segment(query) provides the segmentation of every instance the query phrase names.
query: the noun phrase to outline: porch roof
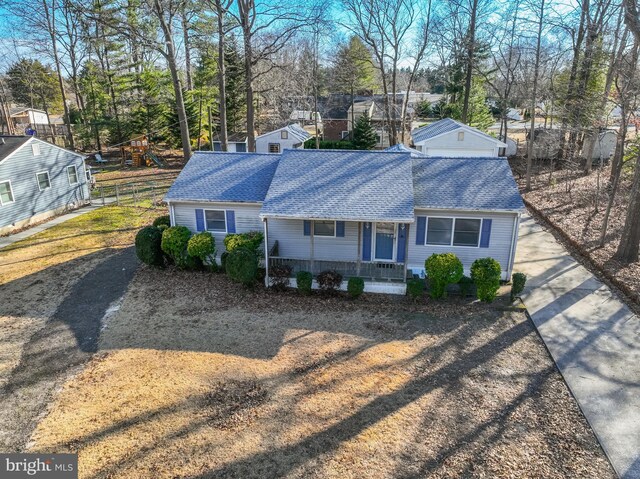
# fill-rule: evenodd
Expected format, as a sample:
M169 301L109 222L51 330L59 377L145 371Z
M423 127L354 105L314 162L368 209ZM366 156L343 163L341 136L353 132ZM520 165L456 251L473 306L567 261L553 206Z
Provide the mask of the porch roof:
M289 218L403 222L410 223L414 221L414 209L411 154L374 151L330 150L296 150L283 151L272 182L262 207L260 216Z

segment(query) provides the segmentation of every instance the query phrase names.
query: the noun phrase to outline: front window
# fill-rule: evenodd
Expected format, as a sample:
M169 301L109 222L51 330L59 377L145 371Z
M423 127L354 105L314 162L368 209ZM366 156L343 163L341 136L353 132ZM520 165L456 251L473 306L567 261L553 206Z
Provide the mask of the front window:
M206 229L209 231L222 232L226 232L226 218L224 210L205 210Z
M46 189L50 188L51 184L50 183L49 173L47 172L36 173L36 175L40 191L46 190Z
M453 246L470 246L477 247L479 243L480 230L481 226L481 219L456 219L453 240Z
M0 206L14 202L14 198L12 190L10 181L4 181L0 183Z
M454 246L478 247L479 244L482 219L458 218L429 217L427 220L426 245Z
M78 182L78 178L76 166L72 165L72 166L67 167L67 171L69 183L71 185L77 184Z
M426 243L430 245L451 245L453 218L448 218L428 217L427 234Z
M314 236L322 236L331 237L335 236L335 221L314 221Z
M269 153L280 153L280 144L278 143L270 143L268 149Z

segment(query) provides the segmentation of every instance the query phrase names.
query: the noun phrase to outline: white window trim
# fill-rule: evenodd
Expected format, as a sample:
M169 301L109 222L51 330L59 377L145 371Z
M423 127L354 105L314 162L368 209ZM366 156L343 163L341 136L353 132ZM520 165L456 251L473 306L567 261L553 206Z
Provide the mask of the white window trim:
M281 139L287 140L289 139L288 134L288 130L281 130L280 140Z
M67 174L67 178L70 186L79 184L79 182L78 169L76 165L70 165L66 167ZM76 181L73 184L70 179L69 170L71 168L73 168L75 172Z
M373 237L372 246L372 259L374 262L395 263L397 262L397 251L398 229L398 224L394 222L394 235L392 255L392 259L376 259L376 251L377 223L374 222L373 224L372 239ZM425 235L426 238L426 232Z
M36 143L38 142L33 142L31 145L33 156L39 156L41 155L41 151L40 144Z
M35 177L36 175L36 181L38 185L38 187L41 192L51 188L51 180L50 176L49 171L43 171L39 172L36 172ZM43 174L46 173L48 181L49 186L48 187L44 189L40 188L40 182L37 176Z
M227 214L227 210L223 209L203 209L203 218L204 222L205 230L214 233L228 233ZM224 217L225 227L224 231L222 230L217 230L209 229L208 226L207 222L206 213L207 211L222 212L223 212Z
M334 231L333 235L317 235L315 232L315 226L316 220L313 220L311 225L312 231L314 238L329 238L329 239L338 237L337 236L337 221L333 221L334 226L333 231ZM318 220L316 221L323 222L328 222L331 220Z
M2 180L1 182L0 180L0 184L4 183L8 183L9 185L9 190L11 194L12 200L13 201L7 202L3 202L1 196L0 199L0 206L8 205L14 203L16 201L11 182L11 180Z
M282 151L281 144L279 143L268 143L268 153L273 154L280 154ZM277 145L278 149L278 151L277 152L273 151L271 151L271 146L273 145Z
M436 216L432 216L433 218L452 219L451 240L449 245L437 244L433 244L427 243L428 233L428 222L431 217L427 216L425 226L425 240L424 245L429 247L460 248L472 248L476 249L480 248L480 245L482 233L482 228L484 220L483 218L471 217L454 217ZM480 226L478 234L478 241L476 246L468 245L455 245L453 244L455 233L455 225L457 219L466 220L480 220Z

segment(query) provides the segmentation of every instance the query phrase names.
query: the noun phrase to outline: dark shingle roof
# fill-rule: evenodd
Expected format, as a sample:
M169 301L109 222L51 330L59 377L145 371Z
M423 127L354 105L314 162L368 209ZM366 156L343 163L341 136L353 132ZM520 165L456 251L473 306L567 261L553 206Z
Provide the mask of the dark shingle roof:
M441 134L457 130L457 129L462 128L473 131L478 134L499 143L499 140L477 129L454 120L450 118L445 118L428 125L418 128L411 132L413 143L421 142L435 137Z
M412 158L415 208L459 209L466 210L495 210L518 211L525 208L506 158L433 158Z
M233 202L259 202L263 201L269 188L280 156L271 154L204 152L195 152L165 196L165 201L210 201Z
M29 140L32 136L0 136L0 161L2 161L8 156Z
M284 150L270 188L262 207L261 216L347 220L413 222L413 193L410 154L363 151L317 150Z

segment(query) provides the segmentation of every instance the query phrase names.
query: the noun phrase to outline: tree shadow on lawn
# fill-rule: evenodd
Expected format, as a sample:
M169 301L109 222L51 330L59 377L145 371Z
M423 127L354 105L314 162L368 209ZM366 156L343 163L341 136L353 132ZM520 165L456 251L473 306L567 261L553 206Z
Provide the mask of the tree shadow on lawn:
M57 278L68 278L69 272L79 270L87 262L97 262L96 266L78 280L50 318L24 344L19 362L0 391L0 402L3 406L0 416L1 443L5 446L3 450L18 450L24 446L29 433L35 426L38 414L47 403L54 386L76 367L85 363L97 350L102 318L110 304L123 295L137 267L137 261L132 247L124 250L104 249L57 265L0 286L0 295L24 295L24 311L1 311L7 315L37 316L29 311L29 303L38 300L30 297L30 289L44 286L55 291L56 285L50 283Z

